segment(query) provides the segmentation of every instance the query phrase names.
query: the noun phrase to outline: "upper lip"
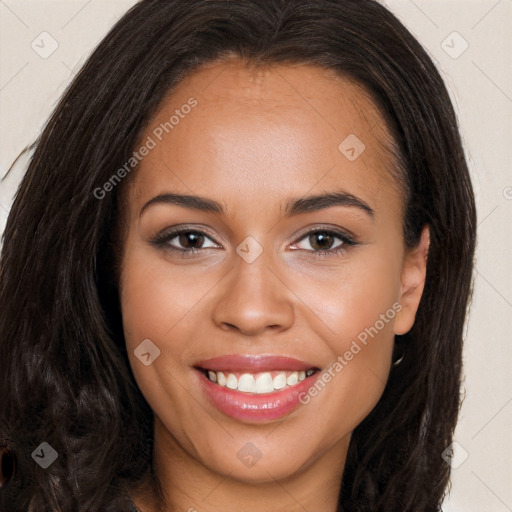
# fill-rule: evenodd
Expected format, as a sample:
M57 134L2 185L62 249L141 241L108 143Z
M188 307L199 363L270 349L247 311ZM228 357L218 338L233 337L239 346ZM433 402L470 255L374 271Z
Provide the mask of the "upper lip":
M251 355L236 354L232 355L227 355L204 360L196 364L195 367L204 370L239 372L246 372L253 373L284 370L293 371L305 371L311 369L319 369L314 364L284 356L268 355Z

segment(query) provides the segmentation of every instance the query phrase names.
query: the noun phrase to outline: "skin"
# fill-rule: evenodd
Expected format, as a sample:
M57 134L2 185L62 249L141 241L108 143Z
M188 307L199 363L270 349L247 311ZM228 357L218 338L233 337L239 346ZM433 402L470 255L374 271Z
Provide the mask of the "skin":
M412 326L424 286L429 235L425 227L418 248L406 249L402 233L404 195L393 175L394 161L389 149L392 139L379 112L362 88L325 70L308 65L251 66L233 59L211 64L185 78L163 102L141 138L142 142L192 96L199 102L140 163L127 188L120 294L127 348L135 379L155 414L154 470L163 493L157 496L149 480L132 494L135 503L143 512L168 511L335 511L351 432L368 415L380 398L390 371L394 335L406 333ZM349 349L356 336L375 323L395 303L402 308L332 380L319 394L283 419L257 423L236 420L220 412L201 394L193 364L208 358L234 353L283 355L306 361L324 370ZM337 191L352 194L373 208L373 217L357 206L339 205L286 217L283 208L288 200ZM223 204L225 214L199 211L174 204L155 203L140 213L146 203L162 193L174 193L202 196ZM194 257L178 251L195 246L174 236L166 245L157 247L150 241L163 230L179 225L206 233ZM335 237L323 247L307 233L319 228L350 233L357 242L340 253L315 256L315 251L340 247L341 239ZM162 353L152 364L145 367L133 353L144 339L151 339ZM367 147L358 158L351 162L337 147L352 133ZM250 235L264 250L251 264L240 257L235 249ZM236 455L250 441L263 456L254 466L246 467Z

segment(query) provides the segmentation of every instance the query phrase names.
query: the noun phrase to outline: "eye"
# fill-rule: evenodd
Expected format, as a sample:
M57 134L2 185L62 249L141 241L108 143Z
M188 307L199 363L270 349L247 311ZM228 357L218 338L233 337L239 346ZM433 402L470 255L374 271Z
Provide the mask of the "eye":
M338 254L346 250L350 246L356 245L356 243L351 237L344 233L330 230L318 229L308 233L299 240L303 240L312 248L304 247L299 247L298 243L294 244L293 248L305 249L309 251L313 251L316 255L322 256L327 255Z
M191 256L205 249L217 248L221 247L211 237L201 230L186 228L180 228L161 232L149 241L154 245L161 248L179 253L184 256ZM331 230L321 229L317 229L307 233L299 240L304 240L306 245L311 247L299 247L300 241L292 246L293 249L303 249L314 254L316 256L321 257L338 254L347 250L349 246L358 245L348 234Z
M215 248L220 247L207 234L199 230L185 229L184 228L161 232L151 240L151 243L157 246L184 253L192 253L204 249ZM206 245L209 241L210 245Z

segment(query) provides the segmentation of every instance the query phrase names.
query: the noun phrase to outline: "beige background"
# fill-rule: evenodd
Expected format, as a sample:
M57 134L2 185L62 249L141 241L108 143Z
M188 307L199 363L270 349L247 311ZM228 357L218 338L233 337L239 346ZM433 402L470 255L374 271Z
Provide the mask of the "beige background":
M468 324L465 351L465 397L456 434L457 443L453 459L452 492L445 502L444 512L512 512L512 268L511 263L512 163L512 0L437 1L433 0L387 0L386 4L425 46L445 77L458 112L478 203L479 226L474 299ZM117 19L136 1L132 0L0 0L0 172L2 176L22 149L35 140L60 95L95 46ZM0 183L0 234L4 228L11 201L26 161L22 159L8 179ZM51 51L52 45L57 47L51 55L42 58L39 53Z

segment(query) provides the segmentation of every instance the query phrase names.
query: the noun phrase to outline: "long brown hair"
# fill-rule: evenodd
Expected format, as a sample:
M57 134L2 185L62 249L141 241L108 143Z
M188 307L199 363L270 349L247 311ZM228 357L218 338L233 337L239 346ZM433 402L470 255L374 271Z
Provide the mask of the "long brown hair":
M94 194L131 155L138 137L163 98L185 75L205 63L233 54L256 63L308 63L332 70L361 84L373 97L394 136L406 204L404 238L408 247L416 246L423 226L429 224L431 237L425 287L412 331L395 339L397 353L406 350L401 364L392 370L382 399L352 435L339 501L344 511L438 511L449 481L449 466L440 455L450 445L458 414L463 330L471 288L476 225L474 197L454 111L442 78L424 49L394 15L375 0L141 0L122 18L98 46L65 93L41 135L8 217L0 265L0 438L16 455L16 476L0 493L1 510L24 510L68 512L127 511L126 488L137 483L151 466L152 412L135 383L126 354L114 268L117 252L113 238L123 183L100 200ZM44 440L58 452L58 460L45 470L35 463L30 454Z

